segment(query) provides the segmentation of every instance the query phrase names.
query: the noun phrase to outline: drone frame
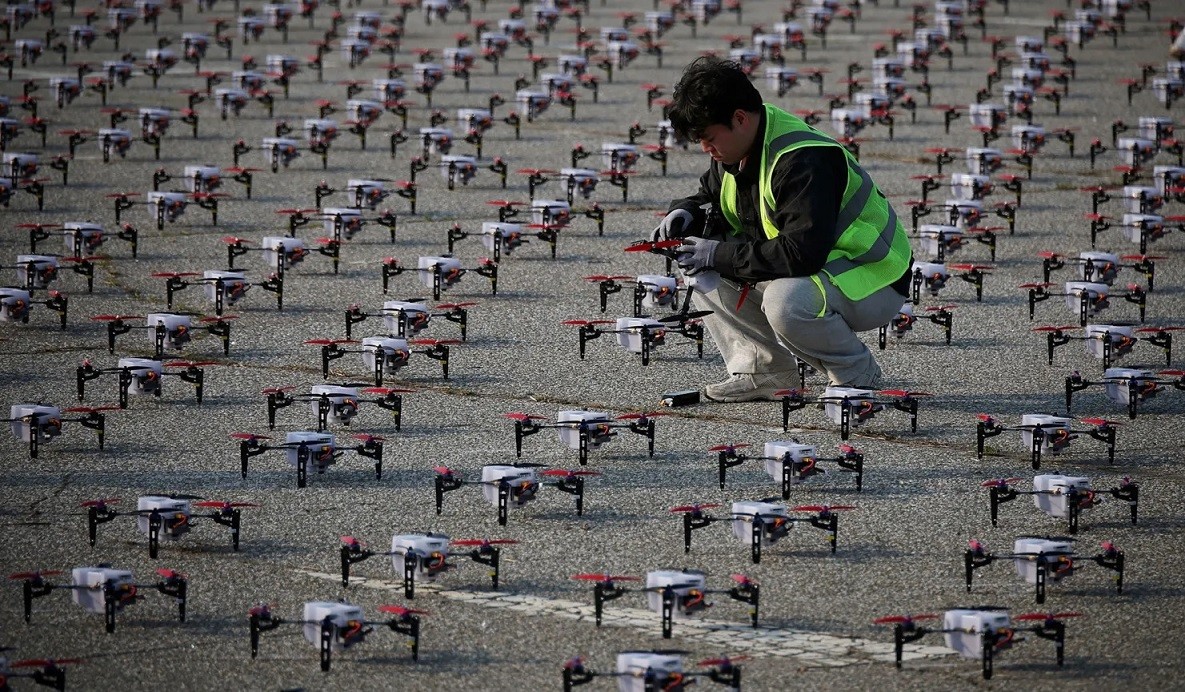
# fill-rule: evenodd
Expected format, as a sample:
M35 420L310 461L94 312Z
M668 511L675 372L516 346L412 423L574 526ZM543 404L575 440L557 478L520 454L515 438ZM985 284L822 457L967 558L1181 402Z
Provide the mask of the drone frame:
M348 587L351 566L374 556L392 556L398 554L404 557L403 583L404 597L409 600L414 599L416 573L421 562L437 557L436 555L422 555L411 547L402 552L388 551L381 552L364 549L359 541L348 542L343 539L343 544L340 550L340 559L343 587ZM456 566L447 562L447 558L455 556L468 557L478 563L489 567L492 590L497 591L499 587L501 549L489 541L471 550L455 552L450 549L446 555L440 556L439 567L432 570L437 573L446 571Z
M1074 553L1020 553L994 554L990 552L978 541L973 539L964 553L964 568L967 593L971 591L975 570L988 566L997 560L1032 559L1035 563L1035 603L1042 604L1046 601L1047 583L1051 570L1061 571L1069 570L1071 574L1081 568L1075 564L1078 555ZM1086 557L1086 561L1092 562L1115 573L1116 594L1122 594L1126 560L1124 552L1118 549L1109 541L1105 541L1098 555ZM1052 537L1040 536L1047 539Z
M331 669L333 643L338 637L349 645L363 642L366 636L374 631L374 626L384 626L397 633L409 637L412 660L418 661L421 627L420 617L410 611L405 611L388 621L350 621L351 629L344 629L336 625L329 616L319 622L311 622L300 620L286 620L272 616L270 610L266 605L250 608L249 615L249 633L252 659L257 658L260 637L262 633L274 630L284 624L293 624L302 626L311 624L320 626L319 649L320 670L327 672Z
M658 414L635 414L634 418L628 422L621 422L621 417L615 420L579 421L562 421L554 423L537 423L535 418L525 415L507 414L514 422L516 457L522 458L522 443L524 438L535 434L545 429L575 429L578 437L578 459L580 466L587 466L590 449L594 440L603 437L601 445L617 435L616 430L622 429L647 438L647 450L649 458L654 456L655 433L655 418Z
M109 634L115 631L116 615L121 608L143 598L140 591L149 588L154 589L165 596L176 599L179 621L184 623L186 619L188 580L182 575L170 569L157 569L163 580L153 584L122 584L114 589L109 581L103 585L104 611L104 630ZM92 587L69 584L56 584L45 581L41 574L37 572L25 575L14 575L13 578L22 577L23 615L26 624L31 623L32 607L35 599L46 596L58 589L74 590L87 589Z
M275 429L276 411L298 402L317 402L317 432L323 432L328 429L330 414L336 405L330 393L289 395L283 388L270 388L265 391L267 401L269 430ZM402 410L403 399L401 393L405 390L388 390L383 392L375 391L382 387L368 388L360 390L364 393L383 393L382 398L371 399L355 398L356 404L371 403L385 410L390 411L396 431L401 430Z
M522 506L536 495L540 486L552 486L561 492L574 496L576 516L582 516L584 507L584 479L580 473L573 472L556 481L537 481L527 486L516 484L505 478L494 481L465 481L449 468L442 467L437 470L434 480L436 515L442 514L445 494L458 489L467 484L494 485L497 490L497 521L500 526L506 526L508 522L509 508L512 501L517 505ZM540 466L537 464L514 463L515 467Z
M1042 448L1047 437L1053 432L1064 431L1061 435L1065 441L1064 446L1081 434L1085 434L1107 446L1108 462L1114 465L1116 437L1116 427L1108 421L1101 420L1089 430L1077 430L1064 428L1061 424L1041 424L1010 426L999 425L992 416L981 416L977 423L977 458L982 460L985 450L985 440L1007 431L1027 431L1031 433L1032 440L1030 457L1032 469L1039 470L1042 459Z
M771 543L784 538L795 524L805 523L828 533L828 541L831 554L835 554L837 547L838 525L838 515L828 507L807 517L785 517L778 515L765 515L758 513L731 513L726 517L717 517L703 512L703 507L692 505L686 510L673 510L682 514L683 533L685 554L690 554L692 531L704 528L718 521L730 521L743 516L752 518L750 548L752 564L760 564L763 550L762 542L768 535Z
M674 614L677 608L697 607L692 613L710 606L703 598L710 594L723 594L734 600L750 605L749 615L752 628L756 629L759 625L760 585L747 579L739 580L737 585L728 589L692 589L685 595L676 594L676 586L672 584L659 587L628 588L619 586L610 575L605 575L605 579L598 581L593 585L595 625L601 627L605 603L619 598L628 593L660 593L661 599L662 639L671 639L673 635Z
M817 462L835 463L842 472L855 473L856 491L861 492L864 472L864 455L849 445L840 445L841 456L832 457L805 457L800 460L795 459L791 453L787 452L778 457L758 456L750 456L737 452L738 446L726 445L717 450L718 479L721 491L725 488L727 469L741 465L746 461L775 461L780 463L781 469L780 488L782 500L789 500L792 486L822 471L815 469Z
M312 454L311 444L306 441L273 445L259 442L260 437L252 436L240 441L241 476L245 479L250 458L272 450L286 450L294 448L297 450L297 488L307 487L308 467ZM361 444L353 446L338 446L335 437L333 456L334 461L340 457L342 452L353 451L362 457L375 460L375 480L382 480L383 452L383 440L374 436L360 435L363 440ZM318 466L318 473L324 473L326 466Z
M158 508L147 511L119 512L108 507L107 502L98 501L87 504L88 542L93 549L96 545L99 525L110 522L120 516L148 517L148 547L150 559L157 559L160 545L161 530L170 533L177 527L191 527L197 520L208 519L231 530L231 550L238 552L240 545L241 510L232 503L223 503L222 507L207 514L181 514ZM179 516L166 516L175 514Z
M1072 535L1077 534L1081 512L1100 503L1099 493L1092 489L1084 491L1074 487L1066 488L1064 493L1047 490L1033 490L1025 491L1017 490L1006 479L988 484L992 527L998 526L998 514L1000 505L1013 500L1022 495L1064 495L1067 509L1068 533ZM1138 520L1139 485L1126 477L1119 485L1104 491L1116 499L1129 505L1131 522L1135 526Z

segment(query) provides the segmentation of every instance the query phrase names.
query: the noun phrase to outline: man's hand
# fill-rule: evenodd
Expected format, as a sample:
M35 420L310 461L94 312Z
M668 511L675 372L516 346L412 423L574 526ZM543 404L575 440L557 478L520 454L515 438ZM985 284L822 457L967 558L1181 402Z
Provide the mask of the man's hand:
M683 238L683 243L676 250L676 262L686 275L693 276L703 271L714 267L714 254L720 241L694 237Z
M667 214L652 233L652 240L657 241L682 238L684 233L688 230L693 221L692 213L684 209L676 209Z

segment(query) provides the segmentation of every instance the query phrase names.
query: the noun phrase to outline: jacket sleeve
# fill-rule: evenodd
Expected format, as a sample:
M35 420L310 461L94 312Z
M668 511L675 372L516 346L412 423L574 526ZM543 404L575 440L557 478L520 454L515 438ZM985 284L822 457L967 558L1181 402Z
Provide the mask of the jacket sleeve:
M839 147L813 146L786 153L779 159L771 179L771 187L776 204L771 221L779 230L778 237L766 239L759 217L753 220L742 237L722 243L715 252L715 268L725 277L748 282L755 282L787 277L811 275L821 270L834 244L836 219L841 206L848 175L846 157Z

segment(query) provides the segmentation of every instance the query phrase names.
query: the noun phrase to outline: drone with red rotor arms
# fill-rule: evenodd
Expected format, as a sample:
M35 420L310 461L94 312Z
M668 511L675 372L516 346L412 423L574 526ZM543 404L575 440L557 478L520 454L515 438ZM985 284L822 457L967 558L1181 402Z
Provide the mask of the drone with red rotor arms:
M295 468L297 475L297 488L306 488L310 466L319 474L323 474L347 451L352 451L362 458L373 460L376 480L382 480L383 446L385 438L364 433L357 433L350 436L359 443L352 446L339 446L334 435L327 432L303 431L287 432L283 443L269 443L270 437L242 432L232 433L231 438L239 441L242 478L246 478L250 459L267 451L278 450L283 452L289 464Z
M1065 627L1064 619L1079 616L1077 612L1049 613L1027 613L1010 618L1006 608L995 606L972 606L951 609L942 614L893 615L874 619L873 624L894 626L895 667L901 668L905 645L918 641L928 634L944 634L945 644L963 658L980 660L983 679L988 680L993 677L995 658L1016 643L1025 641L1020 633L1029 632L1040 638L1054 642L1056 664L1061 667L1064 661ZM919 626L918 621L929 620L942 618L942 625L938 627ZM1017 622L1035 622L1040 624L1028 626L1015 626Z
M790 389L777 391L775 395L781 402L783 431L789 431L790 412L804 409L810 404L822 404L826 417L840 427L841 439L845 441L850 437L852 429L861 426L874 418L876 414L891 408L909 414L911 432L916 432L919 401L921 397L931 396L931 393L894 389L876 390L850 387L828 386L819 397L807 397L805 389Z
M64 423L77 423L82 427L96 431L99 449L102 451L105 439L106 411L118 410L113 406L60 408L56 406L39 403L20 403L12 405L9 419L0 419L0 423L8 423L14 437L20 442L27 443L31 459L38 458L40 447L52 441L62 433ZM66 417L61 414L82 414L76 418Z
M1110 541L1102 541L1098 555L1084 556L1078 554L1074 547L1075 538L1069 537L1022 535L1015 540L1013 552L1004 554L992 554L979 539L971 539L964 553L964 567L967 593L971 593L974 571L987 566L998 560L1012 561L1020 578L1034 586L1036 603L1042 604L1046 601L1048 583L1058 584L1072 576L1090 562L1113 572L1117 595L1123 593L1123 583L1126 566L1125 554Z
M663 308L676 310L689 315L691 290L681 279L673 275L642 274L637 276L625 275L594 275L583 277L585 281L598 285L600 312L607 312L608 296L621 292L629 283L633 284L632 296L633 318L641 318L652 309ZM681 310L679 295L681 291L684 293Z
M1108 494L1128 506L1132 525L1137 524L1140 489L1137 482L1126 476L1121 479L1116 486L1104 491L1096 491L1088 478L1067 476L1056 473L1034 476L1031 490L1018 490L1015 486L1021 478L1000 478L985 481L980 485L989 491L990 510L992 525L997 526L1000 505L1011 501L1022 495L1032 496L1034 505L1041 511L1051 517L1067 520L1069 535L1077 534L1081 514L1104 502L1103 495Z
M115 510L111 506L120 502L120 498L108 498L84 501L80 506L86 509L89 543L92 548L96 546L98 527L122 516L136 518L138 531L147 535L150 559L157 559L162 538L171 541L178 540L187 535L192 527L204 520L209 520L230 530L232 551L238 552L240 543L241 508L258 507L255 503L204 500L198 496L177 494L151 494L142 496L137 500L137 509L126 512ZM195 510L210 510L206 513L195 512Z
M353 325L366 321L370 317L382 317L388 336L395 338L416 337L420 332L429 327L433 318L442 318L459 326L461 342L467 340L468 318L469 309L478 304L473 302L460 302L440 303L430 309L425 300L421 298L409 298L405 300L385 301L379 310L367 313L360 304L353 304L347 307L345 314L345 330L347 339L352 338Z
M285 624L301 626L305 640L319 649L320 668L324 673L330 670L334 652L347 650L361 643L379 627L385 627L394 632L410 638L412 661L418 660L421 629L421 617L426 611L394 605L380 605L378 611L392 615L391 619L383 621L366 620L362 608L342 601L306 601L301 619L287 620L273 616L269 604L260 604L248 610L251 656L253 660L258 656L260 636Z
M1155 214L1125 214L1118 219L1095 213L1089 213L1083 215L1090 223L1091 248L1095 247L1098 234L1104 230L1119 229L1125 239L1139 245L1139 255L1147 255L1149 244L1162 239L1171 231L1185 231L1185 216L1163 216Z
M1138 327L1127 324L1087 324L1084 335L1068 334L1081 328L1077 325L1045 325L1033 328L1032 331L1045 334L1048 364L1053 365L1054 350L1074 340L1083 342L1087 355L1102 360L1104 371L1111 369L1114 362L1122 359L1129 355L1135 346L1144 342L1164 351L1166 367L1171 365L1172 333L1185 328L1178 326Z
M401 429L402 407L402 394L410 393L415 390L385 387L368 387L347 383L334 385L313 385L308 394L290 394L296 387L266 387L261 393L267 396L268 426L270 431L275 428L276 411L298 402L309 402L317 421L317 432L323 432L332 424L350 427L362 404L372 404L391 413L392 421L397 431ZM375 395L375 398L364 398L363 394Z
M454 339L433 339L429 338L407 339L397 337L378 336L364 338L361 342L351 339L313 339L305 341L306 345L320 346L323 377L328 378L331 361L339 359L350 353L357 353L362 355L364 365L373 376L376 387L382 385L385 373L392 373L406 366L412 353L421 354L441 364L443 380L449 379L450 347L460 345L462 341ZM349 349L341 345L361 343L361 349Z
M1086 429L1072 428L1075 418L1042 414L1022 414L1019 425L1009 426L1001 425L993 416L979 413L977 425L977 458L982 459L985 451L985 440L1007 431L1017 431L1021 433L1022 443L1026 449L1030 451L1031 465L1034 470L1039 470L1043 457L1050 455L1056 456L1065 451L1073 440L1085 435L1106 445L1109 463L1114 463L1116 433L1119 423L1101 418L1081 418L1080 422L1090 427Z
M1100 313L1111 305L1111 299L1117 297L1137 306L1140 323L1144 321L1146 312L1148 291L1135 283L1128 284L1125 291L1113 291L1111 286L1097 281L1066 281L1062 292L1054 292L1050 290L1052 284L1044 282L1033 282L1021 284L1017 287L1026 290L1028 295L1029 319L1034 319L1036 305L1053 297L1062 297L1068 310L1077 315L1080 326L1086 326L1091 318L1097 317Z
M108 314L93 316L92 321L106 323L108 352L114 355L116 338L135 329L147 331L154 348L153 358L159 360L163 358L166 350L180 351L191 342L194 331L203 330L221 341L223 354L228 356L230 347L231 321L237 319L237 315L204 316L175 312L157 312L143 316ZM130 324L134 320L145 320L145 324Z
M199 406L203 403L205 380L205 368L222 364L214 361L193 361L167 358L157 359L127 357L119 359L114 367L96 368L88 357L76 368L76 382L79 402L84 400L86 383L107 375L114 375L117 379L118 408L128 409L130 395L159 397L163 397L163 380L167 377L175 377L193 386L196 401Z
M908 333L919 320L913 309L913 303L905 302L902 307L889 323L880 327L878 337L878 346L880 350L885 350L888 344L888 336L890 331L899 342ZM919 316L943 329L947 346L951 343L952 334L953 316L952 310L956 308L955 304L925 306L924 313Z
M648 456L654 457L655 419L668 413L662 411L626 413L616 417L606 412L582 410L558 411L556 423L542 423L543 417L520 412L506 413L504 417L514 422L516 457L522 458L522 439L549 428L557 430L561 443L578 452L580 466L587 465L590 451L598 449L616 436L619 429L646 437Z
M233 270L207 270L202 273L192 272L153 272L151 278L166 279L166 305L168 310L172 310L174 294L190 286L201 286L207 299L213 303L215 315L221 316L229 306L233 306L248 293L251 288L258 287L275 295L278 310L283 311L284 275L275 272L259 282L250 282L244 272Z
M34 305L43 305L50 311L56 313L62 330L66 329L69 301L67 296L55 290L47 290L47 299L41 300L33 298L33 291L22 288L0 286L0 322L28 324Z
M1137 367L1129 368L1107 368L1099 380L1088 380L1076 371L1066 378L1065 387L1067 412L1071 410L1072 398L1075 393L1092 386L1104 386L1107 398L1112 402L1126 407L1129 418L1134 420L1137 416L1139 407L1170 387L1180 391L1185 391L1185 370L1171 369L1156 371Z
M115 631L116 615L144 598L144 592L154 589L177 604L179 622L185 623L188 587L188 578L172 569L160 568L155 571L162 579L153 583L141 583L136 581L131 571L112 568L107 566L83 566L72 569L70 583L56 583L49 581L45 577L60 575L60 571L34 571L11 574L8 579L22 582L24 613L24 621L28 624L31 620L34 599L45 597L56 590L71 591L74 602L90 612L104 614L104 630L109 634Z
M285 272L303 263L306 258L315 252L305 247L304 241L298 238L286 236L264 236L256 247L251 240L235 236L225 236L220 240L227 245L228 262L227 267L233 271L236 259L250 252L260 252L266 266L278 276L283 276ZM338 272L338 261L340 257L340 243L328 238L318 238L317 243L321 246L314 249L316 253L333 259L334 274Z
M758 628L760 593L760 586L745 575L737 574L731 576L736 585L726 589L712 589L707 587L706 573L699 570L683 569L679 570L654 570L646 574L644 587L622 587L619 582L643 581L640 577L618 576L607 573L580 573L572 576L576 580L594 582L593 590L596 627L602 626L605 603L619 598L628 593L641 593L646 595L648 608L662 615L662 638L671 639L673 632L673 625L676 620L686 620L695 615L700 614L713 605L706 597L712 594L722 594L750 606L749 613L752 628Z
M454 569L458 566L447 561L451 557L467 557L490 569L491 588L495 591L499 589L501 546L516 544L520 541L509 539L451 539L446 535L437 533L394 534L390 551L380 552L368 549L358 538L344 535L341 539L340 559L342 574L342 587L348 587L351 566L375 556L391 557L393 569L403 579L404 597L409 600L414 599L416 579L433 582L446 571Z
M763 455L748 455L738 450L745 448L748 444L724 444L710 447L708 451L716 454L720 489L725 487L727 469L736 467L747 461L757 461L763 465L765 473L780 483L782 500L789 499L792 486L803 484L813 477L829 473L820 465L824 463L835 463L839 471L855 474L856 491L861 492L864 469L864 454L854 447L845 443L838 446L841 455L834 457L819 457L815 446L800 443L796 438L790 440L765 442Z
M919 305L923 286L931 297L937 297L942 289L946 288L952 274L975 288L977 302L982 302L984 278L996 269L991 264L924 262L915 260L912 267L911 300L914 306Z
M490 258L478 258L476 267L468 268L463 267L461 261L449 256L424 256L419 258L418 266L415 270L423 286L432 290L432 300L439 301L442 293L458 285L466 274L472 272L490 281L491 295L497 295L499 264ZM383 258L381 270L382 276L383 294L387 293L390 287L390 278L411 270L403 265L394 257Z
M484 500L497 508L498 525L504 526L508 524L509 509L522 508L537 498L539 490L545 486L555 487L559 492L574 496L576 516L583 516L585 477L599 476L600 472L585 470L550 469L538 470L543 464L522 462L511 464L492 464L484 466L481 471L481 480L464 481L459 473L446 466L436 466L434 480L436 511L438 515L442 514L444 495L467 484L480 486ZM548 478L557 479L551 482Z
M76 665L86 662L81 658L51 658L10 660L2 654L12 647L0 647L0 692L10 692L14 689L9 682L19 679L28 679L39 685L61 691L66 688L66 666Z
M27 292L47 289L62 276L62 264L69 266L72 272L84 277L87 282L87 293L93 293L93 285L96 262L109 259L103 255L79 256L63 256L48 254L21 254L16 257L14 265L0 266L0 270L15 270L18 287Z
M24 223L14 225L15 229L27 229L29 233L30 251L36 254L38 244L56 235L62 236L68 257L91 261L100 258L99 250L109 238L115 238L129 243L133 260L137 257L139 235L137 230L130 224L125 223L114 233L107 232L102 225L92 222L69 221L62 224ZM85 271L74 270L85 276ZM88 276L88 281L93 277Z
M579 319L565 320L562 325L578 327L579 353L581 361L585 358L587 343L607 334L615 335L617 344L629 352L639 354L643 366L649 366L654 349L667 344L667 334L676 334L684 337L696 346L698 357L702 359L705 329L701 318L713 312L706 310L678 312L656 318L647 316L618 318L614 320L589 320ZM612 329L602 325L613 325Z
M681 657L688 651L668 650L628 651L617 654L616 669L612 671L598 671L587 668L581 656L568 659L562 668L562 683L564 692L571 692L573 688L590 683L600 677L617 678L618 689L631 691L654 690L681 692L702 680L707 680L734 690L741 690L741 667L738 662L748 660L748 656L724 656L700 661L694 665L702 670L684 671Z
M1081 252L1075 257L1053 251L1043 251L1038 254L1043 260L1043 282L1049 283L1053 272L1071 265L1076 266L1079 279L1088 282L1096 282L1114 285L1120 271L1126 267L1142 275L1146 281L1148 292L1153 292L1157 260L1168 259L1164 256L1136 254L1116 255L1104 252L1090 251Z
M749 545L753 564L760 564L763 549L771 547L787 536L790 530L801 523L827 532L830 552L834 554L837 548L838 524L838 512L857 509L850 505L799 505L791 508L776 502L777 498L766 498L761 500L733 502L729 514L719 517L704 511L721 506L717 504L695 504L672 507L670 512L682 515L685 554L690 552L692 532L720 521L729 522L734 538ZM807 517L791 513L808 513Z

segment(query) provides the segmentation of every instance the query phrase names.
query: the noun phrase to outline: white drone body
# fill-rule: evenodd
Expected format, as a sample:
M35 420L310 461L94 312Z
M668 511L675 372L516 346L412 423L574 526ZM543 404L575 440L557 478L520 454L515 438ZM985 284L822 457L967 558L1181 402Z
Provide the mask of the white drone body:
M417 87L421 89L431 89L440 84L444 78L444 70L442 65L435 63L416 63L412 65Z
M299 238L284 236L264 236L260 245L265 266L280 269L290 269L303 260L306 254L304 241Z
M841 425L843 421L843 414L842 399L847 398L852 408L874 404L874 392L867 389L835 386L828 386L823 393L825 415L836 425ZM867 419L852 414L849 418L849 423L853 428L860 425Z
M387 197L388 193L385 189L382 181L367 179L348 179L346 189L348 198L352 200L358 208L365 208L373 210Z
M536 199L531 202L532 223L539 224L566 227L571 218L571 207L565 200L552 200Z
M1166 196L1170 195L1172 189L1185 186L1185 167L1165 165L1159 165L1154 167L1153 179L1158 187L1160 194Z
M960 656L969 659L979 659L983 656L984 646L984 635L995 633L1010 627L1010 618L1006 611L996 610L954 609L945 612L943 618L943 629L947 630L944 636L946 645Z
M762 461L766 474L776 481L781 481L782 476L783 459L787 457L794 463L800 463L807 459L817 457L817 450L814 446L799 443L795 441L767 441L764 446L763 455L766 459ZM793 477L795 483L803 483L803 478L797 474ZM822 469L815 469L819 473L827 473Z
M347 387L323 384L312 385L310 392L315 398L310 401L312 413L315 418L319 416L319 404L322 397L327 398L330 405L327 417L328 422L348 426L357 413L358 405L359 389L354 387Z
M1091 281L1066 281L1064 288L1066 306L1073 314L1079 314L1083 297L1087 298L1087 315L1096 315L1107 307L1108 285L1104 283Z
M509 254L520 245L523 228L521 224L505 222L486 221L482 223L481 241L486 250L494 252L496 245L500 247L502 252Z
M21 285L37 289L47 288L52 281L56 279L58 268L58 260L55 256L26 254L17 256L16 261L17 282Z
M991 179L985 175L953 173L950 180L950 194L955 200L963 201L975 199L978 191L991 190Z
M1072 570L1062 571L1050 563L1063 556L1073 557L1074 552L1073 543L1066 539L1052 539L1036 537L1020 537L1014 542L1014 562L1018 575L1030 584L1038 584L1038 561L1044 561L1047 565L1045 579L1055 583L1072 574Z
M365 622L365 617L362 608L348 603L329 601L311 601L304 604L302 619L305 623L302 628L304 637L313 647L321 648L321 623L327 619L335 625L335 632L339 632L348 628L350 622ZM332 651L340 651L349 647L353 642L343 639L339 636L334 636L331 645Z
M1140 137L1118 137L1115 149L1120 156L1123 163L1130 166L1142 165L1152 159L1158 150L1159 146L1157 141Z
M97 140L101 149L105 149L109 146L111 151L122 157L125 156L127 151L131 144L132 140L131 131L119 128L101 128L98 132Z
M1120 260L1118 256L1112 253L1097 251L1084 251L1079 253L1079 278L1083 280L1094 281L1108 284L1112 284L1118 271ZM1092 266L1088 277L1087 262Z
M661 613L663 597L661 591L669 586L675 596L675 606L672 611L672 618L686 620L695 611L689 612L682 606L681 597L694 590L703 591L706 587L706 578L704 573L673 570L655 570L646 573L647 603L649 609L655 612Z
M432 127L423 127L419 129L419 135L427 153L440 156L450 153L454 136L453 132L450 128Z
M445 290L459 283L464 273L460 260L454 257L436 256L421 256L418 261L418 273L421 284L428 288L434 287L434 275L439 273L440 279L440 289Z
M324 118L311 118L304 120L303 127L308 143L313 144L332 139L336 136L339 127L336 120Z
M448 556L450 540L446 534L403 534L393 536L391 547L393 571L398 575L405 575L406 561L410 559L415 560L415 577L417 581L422 579L433 580L439 575Z
M217 304L219 291L221 284L222 300L226 305L233 305L243 296L250 287L247 282L245 273L237 271L215 270L207 270L202 273L205 280L203 287L207 299Z
M584 199L588 199L595 190L599 180L599 173L593 169L574 167L565 167L560 170L560 177L564 180L566 185L571 185L574 192L578 194Z
M376 78L372 80L372 91L375 98L383 102L400 100L406 92L406 84L404 80L393 78Z
M72 585L77 588L70 589L74 603L93 613L105 613L105 588L117 588L121 586L134 584L133 572L105 567L77 567L72 570ZM129 603L134 603L134 600L115 599L115 609L120 612Z
M969 173L979 175L989 175L1002 166L1002 152L996 148L968 147L966 151L966 163Z
M949 199L944 202L944 207L949 210L953 210L955 214L955 225L965 230L973 226L983 216L983 205L979 200L967 199Z
M521 467L497 464L482 466L482 491L484 499L492 505L498 506L498 485L504 481L512 485L525 484L538 484L538 477L535 467ZM519 501L512 500L508 503L508 507L521 507L534 498L534 494L529 494Z
M1155 228L1163 225L1164 217L1156 214L1136 213L1123 213L1120 224L1120 229L1126 240L1135 244L1139 244L1145 228Z
M0 287L0 322L19 322L24 320L31 306L31 297L29 291L10 287Z
M1109 339L1113 342L1133 339L1133 327L1125 325L1089 324L1085 327L1085 339L1084 343L1086 354L1102 360L1105 356L1105 349L1104 342ZM1110 357L1113 361L1123 357L1127 352L1112 350Z
M601 148L602 163L605 169L620 172L628 172L632 170L639 160L639 151L637 146L618 142L603 142Z
M303 444L309 451L308 463L319 472L323 472L327 468L336 462L335 456L336 448L335 439L332 434L323 432L303 431L287 432L285 439L287 461L294 467L298 466L299 460L299 446Z
M943 255L949 257L955 254L960 247L963 236L963 229L953 225L937 224L920 224L918 234L923 254L930 257L937 257L940 253L940 248Z
M270 164L274 163L287 168L292 161L300 155L299 149L300 143L296 139L284 137L266 137L262 139L260 150Z
M349 115L349 119L358 122L366 122L376 120L383 112L384 108L384 104L377 101L366 99L347 99L345 112Z
M1174 123L1172 118L1161 116L1140 116L1138 119L1137 130L1138 136L1159 142L1171 136L1174 131Z
M649 310L661 307L668 308L676 304L677 299L678 279L672 276L643 274L637 277L637 281L644 289L642 300L642 308Z
M189 192L213 192L219 187L221 172L219 167L211 165L189 165L184 167L184 175L185 183Z
M472 131L483 133L492 127L492 115L488 109L468 108L459 108L456 112L456 118L457 126L465 132Z
M477 160L474 156L466 155L443 155L440 157L441 163L441 175L447 181L451 179L455 182L459 182L463 186L468 184L477 174Z
M455 73L461 70L466 70L472 68L476 60L476 55L471 49L464 47L447 47L442 50L442 62L451 69Z
M664 679L683 671L681 658L677 655L646 652L624 652L617 655L616 667L618 686L618 692L646 692L648 688L648 679Z
M616 325L618 345L633 353L643 353L643 340L651 339L650 347L657 345L657 341L653 340L653 335L664 332L666 328L665 324L654 319L641 317L624 317L617 319Z
M389 334L395 334L400 333L400 320L403 320L403 332L405 336L413 337L429 325L430 317L426 303L420 302L398 301L385 301L383 305L383 314L384 326Z
M117 368L129 370L132 376L127 387L127 395L152 395L159 391L163 366L161 361L142 358L127 357L118 359Z
M1023 414L1020 421L1022 426L1040 426L1043 433L1040 452L1042 456L1049 454L1059 454L1069 440L1059 445L1051 442L1051 438L1060 430L1069 431L1072 421L1069 417L1056 416L1043 414ZM1032 449L1034 431L1022 428L1021 433L1022 443L1026 449Z
M352 238L362 227L364 222L360 208L348 207L343 208L335 207L324 207L321 211L325 233L330 237L335 237L339 234L347 240Z
M1154 186L1147 186L1129 185L1122 188L1122 197L1126 211L1130 213L1140 214L1144 213L1155 212L1164 204L1164 199L1159 188Z
M374 371L376 367L376 361L380 361L384 372L392 372L405 365L411 351L406 340L402 338L381 336L371 336L362 339L362 357L364 365L369 371Z
M1092 490L1089 478L1067 476L1060 474L1042 474L1034 477L1033 488L1038 494L1033 494L1033 501L1037 509L1054 518L1063 519L1070 517L1070 509L1067 496L1072 492L1082 495L1087 494Z
M164 496L140 496L137 502L137 531L148 536L150 528L150 519L149 514L154 511L158 512L163 520L160 536L169 540L177 540L189 532L190 528L187 520L179 520L182 516L187 519L191 513L191 504L189 500L175 498Z
M1128 382L1135 381L1137 385L1137 397L1152 396L1141 392L1141 385L1151 384L1155 387L1156 373L1150 370L1137 368L1109 368L1104 371L1105 389L1107 398L1114 403L1127 406L1131 403L1132 392Z
M167 350L179 350L191 340L191 318L187 315L183 315L171 313L151 313L146 316L146 325L154 328L160 326L164 327L164 335L162 343L162 347ZM149 341L155 343L156 338L156 329L148 330Z
M584 424L588 430L587 437L588 450L599 449L601 445L612 439L609 435L598 434L595 429L597 425L611 423L613 419L608 413L598 411L568 410L557 412L557 422L561 424L567 424L557 428L560 441L572 450L579 450L581 445L579 425Z
M66 251L70 254L89 255L99 248L104 240L104 227L100 224L89 222L65 222L63 226L63 237Z
M174 222L184 214L188 201L186 193L170 191L147 191L146 196L146 207L154 220L158 218L158 214L163 213L163 218L169 222Z
M168 109L152 107L141 107L139 111L139 120L144 134L163 136L167 131L172 114ZM147 50L149 63L162 62L169 60L175 64L177 60L175 53L169 49ZM157 53L157 57L153 57L153 53Z
M10 428L13 435L17 440L28 443L32 441L33 435L38 435L38 443L47 443L60 434L61 430L61 411L59 407L37 404L15 404L10 407Z
M734 501L731 506L732 518L731 523L733 536L745 545L751 545L753 540L754 522L755 517L760 515L762 521L767 523L780 518L786 519L789 527L793 527L787 505L761 501ZM779 539L762 530L760 537L762 547L773 545Z

